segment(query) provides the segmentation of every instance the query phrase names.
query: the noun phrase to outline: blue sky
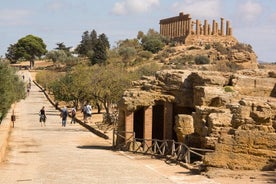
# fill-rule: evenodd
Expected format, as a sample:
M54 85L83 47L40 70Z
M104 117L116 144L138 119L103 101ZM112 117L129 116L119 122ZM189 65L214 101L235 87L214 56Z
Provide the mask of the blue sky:
M14 44L21 38L29 34L31 34L42 38L47 46L48 51L56 47L56 43L63 42L67 46L76 47L81 40L81 37L84 31L92 31L94 28L98 34L105 33L109 40L110 44L114 46L120 40L135 38L139 30L146 33L151 27L159 32L159 20L165 18L176 16L181 12L189 13L193 20L198 19L202 21L205 19L210 22L214 19L220 22L220 17L230 20L233 30L233 34L240 42L250 44L256 53L260 61L272 62L276 62L276 0L0 0L0 55L4 56L10 44Z

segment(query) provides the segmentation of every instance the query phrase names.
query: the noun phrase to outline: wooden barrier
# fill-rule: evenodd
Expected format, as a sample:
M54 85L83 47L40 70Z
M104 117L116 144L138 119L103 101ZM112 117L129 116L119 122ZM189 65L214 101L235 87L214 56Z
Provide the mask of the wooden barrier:
M121 150L130 151L134 153L139 153L148 154L154 156L164 157L168 160L174 161L177 163L182 162L190 164L191 162L191 155L193 154L200 157L202 159L205 155L201 153L212 152L215 150L197 148L189 147L186 144L172 140L147 139L135 138L135 133L133 132L127 132L133 134L133 136L127 140L125 138L125 131L118 131L114 130L113 133L113 148ZM125 140L121 142L117 142L118 138ZM152 144L147 144L150 142Z

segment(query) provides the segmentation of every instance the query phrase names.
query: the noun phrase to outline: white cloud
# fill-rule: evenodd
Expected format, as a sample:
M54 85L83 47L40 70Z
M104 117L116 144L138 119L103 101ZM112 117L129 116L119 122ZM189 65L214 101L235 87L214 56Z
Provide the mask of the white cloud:
M0 25L5 26L7 26L12 25L10 26L23 25L28 24L28 20L27 18L32 14L29 11L21 9L13 9L11 10L7 9L5 10L1 10L0 13Z
M250 0L245 3L240 4L238 8L238 14L240 19L245 22L249 23L255 21L258 16L262 14L263 10L263 9L260 3L254 2Z
M172 6L173 10L179 12L184 12L184 14L191 14L193 19L204 18L219 18L217 17L221 16L220 11L220 0L182 0L182 1L174 3Z
M160 5L159 4L159 0L123 0L125 1L117 2L115 3L113 8L112 11L115 14L119 15L123 15L133 13L141 13L146 12L152 8L152 7Z

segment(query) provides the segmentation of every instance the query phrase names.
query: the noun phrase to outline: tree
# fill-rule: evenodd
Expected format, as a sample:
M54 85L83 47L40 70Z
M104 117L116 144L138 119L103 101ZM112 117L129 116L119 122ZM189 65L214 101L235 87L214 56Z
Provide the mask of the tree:
M107 56L107 49L106 44L103 40L99 39L98 40L93 50L94 52L93 56L90 59L92 65L97 64L106 64Z
M20 100L21 99L26 97L25 86L24 82L20 79L18 75L16 75L15 71L13 68L9 67L7 63L1 62L0 63L0 84L1 82L0 89L0 122L6 115L8 111L13 103Z
M105 48L110 49L110 44L107 37L103 32L100 36L99 34L98 40L102 40L101 41L103 44Z
M22 59L29 60L30 62L30 67L32 68L34 65L34 61L36 57L40 57L39 58L43 55L47 53L46 46L41 38L32 35L28 35L24 37L20 39L19 39L17 43L13 45L10 45L10 46L7 51L6 57L12 62Z
M52 50L48 52L47 51L46 58L52 60L55 64L59 62L61 63L65 63L67 67L68 66L72 66L78 63L78 58L73 56L70 51L70 48L72 47L67 47L62 43L57 43L57 48L54 49L56 50Z
M57 43L57 45L58 47L54 49L59 50L61 50L65 52L69 55L70 55L70 49L73 47L66 47L64 43L63 42Z
M93 50L97 42L97 32L94 30L92 30L90 34L89 31L85 31L82 36L82 39L80 43L77 47L75 51L79 54L86 57L91 58L93 54Z
M63 50L51 50L53 51L50 51L46 54L46 58L51 60L55 63L58 61L64 61L67 56L66 52Z
M153 29L149 29L146 35L145 35L141 32L142 31L138 32L137 38L139 38L141 39L141 43L144 49L145 50L149 51L153 53L157 53L158 51L162 50L166 43L168 43L168 40L164 37L154 30Z
M123 68L118 67L110 65L105 66L101 66L95 65L92 68L92 75L90 79L91 81L91 91L94 97L95 102L99 101L104 107L107 114L111 113L110 112L110 105L118 102L124 91L129 87L130 87L132 79L130 73L128 72Z
M89 101L92 99L92 94L90 86L91 85L90 81L91 70L89 67L81 65L77 65L77 66L73 68L70 72L68 72L63 76L51 83L50 88L50 89L53 93L55 97L55 99L64 101L69 102L73 101L73 103L76 107L77 108L80 102L82 104Z
M6 55L6 58L12 63L16 63L18 58L19 58L18 54L17 53L17 49L16 44L10 44L10 47L8 47Z
M130 59L137 55L137 53L134 47L122 47L120 48L119 49L119 54L122 58L123 63L124 61L125 66L127 66L130 61Z

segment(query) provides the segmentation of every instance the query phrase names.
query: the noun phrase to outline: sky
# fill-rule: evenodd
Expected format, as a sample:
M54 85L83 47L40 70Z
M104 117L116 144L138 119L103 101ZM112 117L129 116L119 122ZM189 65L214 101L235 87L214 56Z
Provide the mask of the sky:
M214 18L219 23L221 17L231 22L231 26L233 30L233 36L243 43L250 44L257 55L260 62L276 62L276 0L0 0L0 56L4 57L10 44L14 44L21 38L30 34L42 38L44 42L47 46L47 50L53 50L57 45L55 44L63 42L66 46L75 48L81 41L82 34L86 31L90 32L94 29L99 34L103 33L107 36L111 46L116 46L116 43L121 40L136 38L138 32L142 30L145 34L150 28L159 31L159 20L179 15L179 13L190 14L193 20L199 19L202 23L206 18L210 24Z

